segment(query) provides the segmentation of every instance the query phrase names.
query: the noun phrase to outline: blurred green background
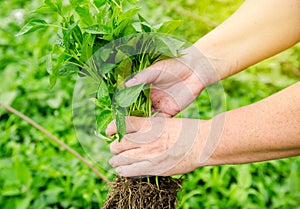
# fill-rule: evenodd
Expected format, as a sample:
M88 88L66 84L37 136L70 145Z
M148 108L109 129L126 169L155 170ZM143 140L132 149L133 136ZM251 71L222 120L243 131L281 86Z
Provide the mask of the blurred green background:
M20 119L0 108L0 209L13 209L82 208L87 209L101 207L107 194L107 186L90 170L77 159L49 140L42 134ZM29 116L84 156L86 156L76 138L72 122L72 92L76 81L72 78L61 78L53 89L49 89L49 81L46 69L46 60L56 37L56 29L50 29L19 37L14 37L26 21L37 16L32 11L44 3L40 0L12 0L8 1L0 0L0 101L10 105ZM186 180L183 185L180 208L184 209L193 208L251 208L255 209L270 208L296 208L300 209L300 157L289 159L235 166L230 165L201 168L185 176ZM300 77L300 44L274 57L260 63L222 82L225 90L228 110L249 104L262 99L298 81ZM192 43L219 24L235 11L243 1L239 0L181 0L177 1L156 0L152 1L141 1L141 13L153 24L169 19L183 19L182 27L174 34ZM204 91L195 103L200 109L201 116L208 118L212 116L208 94ZM190 118L198 115L192 107L185 112ZM57 17L49 13L41 18L51 21L55 21ZM112 174L107 172L107 177L112 179Z

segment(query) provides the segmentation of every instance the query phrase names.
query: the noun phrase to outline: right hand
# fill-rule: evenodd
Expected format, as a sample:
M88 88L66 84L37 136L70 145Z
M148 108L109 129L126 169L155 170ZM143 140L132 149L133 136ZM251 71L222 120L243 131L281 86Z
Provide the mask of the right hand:
M190 55L185 55L181 57L163 60L156 63L144 70L143 70L136 75L124 84L128 87L139 84L143 83L152 84L152 89L150 97L152 102L152 106L154 111L159 111L157 116L166 117L171 117L175 115L186 107L196 99L199 95L205 86L201 80L199 74L189 67L189 63L185 63L186 60L192 60L184 58Z
M121 141L115 140L110 145L111 152L116 156L111 158L109 162L113 167L117 167L116 171L119 175L126 176L156 175L163 176L169 176L177 174L184 174L206 164L201 162L201 159L208 159L211 153L207 151L207 140L212 122L208 121L182 118L173 118L153 117L149 118L128 116L126 119L126 134ZM107 126L106 133L109 136L117 133L116 123L114 121ZM210 140L210 142L215 140Z

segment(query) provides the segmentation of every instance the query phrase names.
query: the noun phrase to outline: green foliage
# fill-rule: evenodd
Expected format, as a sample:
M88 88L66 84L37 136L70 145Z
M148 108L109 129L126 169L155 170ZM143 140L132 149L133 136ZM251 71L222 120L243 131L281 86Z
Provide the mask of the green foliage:
M28 22L16 36L24 35L49 26L59 28L57 35L57 44L60 48L57 50L54 48L48 62L47 70L50 74L50 83L52 88L55 84L56 80L59 76L78 74L91 77L101 85L98 88L97 98L93 100L100 110L97 116L97 129L103 136L105 127L109 121L99 122L100 118L115 119L117 124L118 134L117 138L122 139L126 132L125 121L125 116L137 111L141 112L146 116L150 116L149 108L143 104L145 103L149 104L150 96L143 91L144 85L122 89L125 81L128 77L138 72L157 61L167 57L176 57L179 49L183 47L183 42L162 35L150 34L145 33L156 32L166 34L172 33L180 25L181 21L176 20L168 21L156 26L151 26L138 12L139 8L132 1L122 0L118 2L114 1L71 1L69 7L65 12L61 1L52 2L45 0L44 8L55 13L61 17L59 23L47 24L45 20L35 19ZM52 65L51 60L54 56L58 57L55 66ZM111 92L116 92L114 103L113 96ZM111 116L108 115L108 111L111 111ZM138 100L138 105L134 104Z
M124 108L128 107L134 103L137 99L139 95L142 91L144 87L145 84L140 84L134 86L122 89L116 93L115 98L115 99L117 106L124 107Z
M92 172L72 156L56 146L40 133L16 117L0 108L0 209L21 209L26 208L33 209L66 208L79 209L100 208L106 198L107 188ZM53 6L51 10L42 7L38 10L45 12L43 15L29 14L24 19L19 17L25 11L31 11L44 3L38 0L29 1L13 0L11 1L0 1L0 79L0 100L12 105L45 127L83 155L85 154L75 136L72 123L71 98L75 81L72 77L59 77L55 86L50 91L47 70L51 71L60 61L68 58L53 56L51 65L48 60L52 58L46 55L52 51L52 44L56 39L56 28L48 27L25 36L14 37L24 24L32 19L44 19L48 24L57 21L57 16L52 13L59 8ZM186 180L183 186L181 209L214 208L218 209L229 208L272 209L299 208L300 190L300 158L296 158L244 165L208 167L199 169L185 176ZM299 45L279 55L261 63L233 77L222 82L226 92L228 109L232 109L252 103L266 97L299 80L300 57L300 49ZM183 19L183 24L175 33L189 40L194 40L208 31L211 27L174 11L169 7L164 7L152 1L140 2L143 16L151 23L160 22L171 19ZM207 0L199 1L189 0L187 1L170 1L171 3L219 23L227 17L243 1L233 1ZM200 117L209 118L213 116L211 112L209 95L205 90L196 102L186 112L186 116L198 117L197 104L200 108ZM105 104L110 102L105 92L98 92L98 97ZM103 0L95 1L96 8L102 6ZM107 177L112 179L111 171L107 170ZM129 61L124 61L123 66L131 65ZM148 7L143 7L143 3L147 3ZM106 113L101 114L104 119ZM71 1L75 3L81 1Z

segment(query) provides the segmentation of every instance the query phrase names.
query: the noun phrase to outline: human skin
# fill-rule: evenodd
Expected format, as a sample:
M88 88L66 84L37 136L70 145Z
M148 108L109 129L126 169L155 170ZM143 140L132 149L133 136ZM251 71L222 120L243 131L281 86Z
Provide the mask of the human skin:
M161 119L151 120L151 118L143 118L131 117L127 119L128 129L128 133L120 143L115 141L111 145L111 152L117 155L111 159L110 163L114 166L118 167L117 172L121 175L125 176L152 175L170 175L186 173L199 167L224 164L237 164L269 160L283 158L300 155L300 82L297 83L265 99L253 104L223 113L210 120L205 121L201 120L164 118L166 127L163 133L157 134L156 130L153 135L147 131L157 124L161 125ZM198 132L193 146L182 160L171 166L167 163L176 161L172 155L166 157L162 163L170 167L169 171L152 173L150 172L158 165L152 164L151 159L161 155L174 145L175 141L178 140L178 132L183 131L188 136L190 130L180 130L182 123L189 123L188 127L198 126ZM214 153L204 162L200 162L200 153L203 149L211 129L213 120L217 120L224 113L225 117L224 129ZM108 127L107 134L111 135L116 133L116 128L113 122ZM149 133L153 139L145 142Z
M276 54L292 46L300 41L300 0L288 0L284 1L278 0L246 0L237 11L219 26L197 41L194 45L208 57L215 66L221 79L225 78L242 70L260 61ZM207 84L215 82L214 79Z
M167 118L161 119L141 118L131 117L127 119L128 132L121 142L114 141L111 145L111 152L116 155L110 160L112 166L117 167L116 172L124 176L155 175L166 175L183 174L203 166L246 163L276 159L300 155L300 81L291 86L271 96L256 103L220 114L208 121L200 120ZM218 27L197 41L194 46L202 52L212 64L217 72L218 76L202 81L191 70L183 69L187 76L177 75L182 78L170 82L167 76L172 74L172 69L167 67L169 62L174 64L175 60L165 60L157 64L162 72L156 73L150 68L135 76L134 80L128 82L128 86L143 82L152 83L154 88L158 86L159 91L153 92L151 98L156 105L155 99L162 100L155 108L161 110L161 116L171 117L199 95L204 87L236 73L247 67L290 47L300 41L300 0L247 0L234 14ZM206 151L205 143L209 143L209 134L214 131L213 121L219 121L220 117L225 117L225 121L222 125L223 131L218 138L213 154ZM180 138L180 132L186 133L187 139L190 135L195 140L182 156L174 156L174 152L168 152L171 148L180 153L181 147L173 147ZM189 97L185 97L184 93L176 94L182 82L192 93ZM107 129L107 135L116 133L116 126L112 122ZM171 97L161 97L170 94L179 96L175 100L183 106L172 103ZM150 130L157 130L164 123L164 129L156 135ZM207 152L207 155L204 162L200 157ZM146 140L142 141L146 133L150 133ZM170 70L169 74L160 73ZM168 98L165 102L162 98Z

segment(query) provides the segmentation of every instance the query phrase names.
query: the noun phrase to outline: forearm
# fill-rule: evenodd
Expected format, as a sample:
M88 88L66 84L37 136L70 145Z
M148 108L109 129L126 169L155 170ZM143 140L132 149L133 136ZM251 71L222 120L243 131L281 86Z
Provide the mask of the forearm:
M205 165L234 164L246 163L276 159L300 155L300 81L290 87L261 101L244 107L227 112L225 116L226 117L223 134L214 152L204 164Z
M246 0L242 6L230 17L223 23L195 43L195 46L210 59L215 66L218 73L221 79L225 78L240 71L245 68L288 48L300 41L300 0ZM211 83L216 81L209 81Z

